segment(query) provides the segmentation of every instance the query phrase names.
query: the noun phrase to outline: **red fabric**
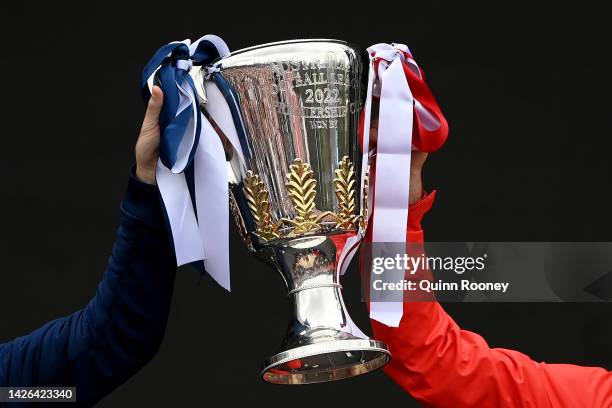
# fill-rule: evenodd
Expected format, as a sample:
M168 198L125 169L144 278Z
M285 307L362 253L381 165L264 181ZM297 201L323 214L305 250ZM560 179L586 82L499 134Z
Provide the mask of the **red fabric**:
M439 106L425 81L425 73L419 68L418 75L407 63L403 62L403 69L411 91L415 100L419 102L439 123L438 128L428 130L424 125L422 120L415 110L413 112L413 144L416 149L423 152L433 152L439 149L445 142L447 138L449 130L448 123L444 117ZM363 128L365 117L365 109L361 112L358 130L358 142L362 148ZM375 60L374 65L375 72L378 72L378 65L381 60ZM373 106L378 103L379 98L373 96ZM404 53L407 58L411 58L410 54Z
M405 63L403 65L404 72L415 100L419 102L426 110L440 122L440 126L434 130L427 130L415 109L413 125L413 144L419 151L426 152L433 152L439 149L445 142L447 138L449 130L448 124L441 111L433 95L424 80L425 75L422 69L418 68L420 75L418 74Z
M405 302L403 317L399 327L391 328L372 320L374 337L387 343L393 356L392 360L383 370L407 392L427 407L612 407L612 373L600 368L558 364L537 363L522 353L513 350L490 348L484 339L476 333L461 330L437 302ZM422 217L431 208L436 194L431 194L409 207L409 223L407 234L409 242L423 242ZM365 238L371 240L371 230Z

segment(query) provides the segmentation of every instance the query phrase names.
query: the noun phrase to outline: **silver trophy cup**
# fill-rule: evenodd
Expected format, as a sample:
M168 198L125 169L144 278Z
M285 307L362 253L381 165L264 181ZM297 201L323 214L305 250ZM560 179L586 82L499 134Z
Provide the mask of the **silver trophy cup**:
M363 98L361 80L364 67L360 51L344 42L332 40L297 40L258 46L238 51L216 62L215 67L232 89L237 99L246 135L246 170L238 164L236 154L230 151L230 199L231 209L245 243L255 256L274 267L285 282L290 303L290 320L286 335L277 352L264 363L261 377L268 382L282 384L305 384L348 378L380 368L390 361L390 354L385 344L367 337L355 326L345 308L337 268L338 256L346 237L355 234L360 223L363 227L367 219L367 181L365 199L361 199L361 166L357 136L358 120ZM213 80L203 80L198 78L204 94L220 93ZM203 103L203 109L215 126L212 104Z

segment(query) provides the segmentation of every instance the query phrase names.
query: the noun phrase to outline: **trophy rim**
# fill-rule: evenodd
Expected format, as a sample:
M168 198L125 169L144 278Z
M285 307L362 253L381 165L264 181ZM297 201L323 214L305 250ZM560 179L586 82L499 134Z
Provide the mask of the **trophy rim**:
M381 341L373 339L347 339L302 346L281 352L271 357L265 363L260 377L265 381L273 384L288 385L298 385L334 381L354 377L380 369L389 363L392 357L387 345ZM297 372L280 375L271 374L270 371L276 367L291 361L312 356L344 352L358 352L364 351L377 353L374 358L364 362L347 366L322 370L319 377L313 377L313 372Z
M217 67L226 59L248 52L265 48L284 45L306 43L329 43L341 45L353 49L359 55L365 51L361 47L356 44L342 40L327 38L304 38L302 39L294 39L277 41L261 44L251 46L232 51L230 53L211 62L210 66ZM200 68L205 70L205 67Z
M230 52L230 54L224 58L230 57L236 55L246 52L268 47L288 44L305 43L319 43L323 42L330 43L335 43L355 48L353 45L343 40L336 39L316 38L305 38L303 39L298 39L284 40L278 41L255 45L249 47L243 48Z

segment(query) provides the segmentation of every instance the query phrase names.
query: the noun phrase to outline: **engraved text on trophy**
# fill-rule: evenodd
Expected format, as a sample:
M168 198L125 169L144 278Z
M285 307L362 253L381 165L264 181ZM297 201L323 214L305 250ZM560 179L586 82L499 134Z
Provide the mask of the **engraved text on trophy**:
M270 93L276 97L276 111L282 115L304 118L308 127L312 129L338 129L340 119L346 118L347 112L355 113L358 108L355 102L349 102L350 88L354 85L355 79L346 62L335 60L332 56L326 60L314 61L278 61L273 63L274 80L270 87Z

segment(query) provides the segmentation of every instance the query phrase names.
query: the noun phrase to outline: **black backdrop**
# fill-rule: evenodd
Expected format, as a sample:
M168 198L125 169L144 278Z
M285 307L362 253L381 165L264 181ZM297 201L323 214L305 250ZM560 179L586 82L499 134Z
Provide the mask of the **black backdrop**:
M143 111L137 83L139 71L160 44L213 32L223 37L232 48L297 37L340 38L362 46L393 41L408 43L422 68L452 128L447 145L429 159L424 176L426 187L439 189L438 201L424 226L429 240L552 241L611 241L610 190L610 27L607 14L586 2L574 3L572 9L517 2L501 5L488 1L376 3L369 6L336 2L237 3L209 1L134 5L127 1L115 7L105 3L83 6L1 4L1 92L0 127L1 141L0 342L28 332L51 319L81 308L93 295L113 243L118 211ZM262 404L269 406L364 405L367 401L418 406L380 372L337 383L298 387L271 386L258 380L259 363L275 349L283 334L287 310L280 282L271 270L252 261L232 231L233 293L227 294L206 277L198 287L198 275L192 270L181 270L178 276L167 334L158 357L99 406L164 406L173 401L179 406L211 405L212 395L224 395L229 403ZM612 367L610 304L560 304L449 304L445 306L462 327L481 333L492 346L519 349L537 360ZM369 327L356 279L347 280L348 308L360 327Z

